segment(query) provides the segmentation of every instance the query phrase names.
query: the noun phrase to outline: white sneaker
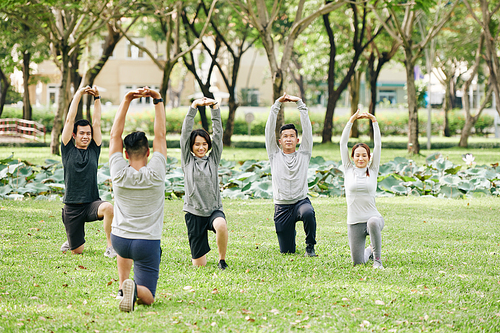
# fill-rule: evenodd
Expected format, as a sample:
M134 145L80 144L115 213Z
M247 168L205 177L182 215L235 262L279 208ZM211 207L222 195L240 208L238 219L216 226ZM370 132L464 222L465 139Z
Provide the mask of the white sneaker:
M109 258L113 258L117 256L117 254L112 246L108 247L107 247L105 252L104 255L105 256Z
M70 250L70 246L68 241L67 241L63 243L60 250L63 252L67 252L66 251Z
M122 284L123 296L119 304L119 309L122 311L126 312L130 312L134 310L134 306L136 299L136 285L134 281L130 279L126 279Z
M384 268L381 261L379 260L374 260L373 268L376 269L384 269Z

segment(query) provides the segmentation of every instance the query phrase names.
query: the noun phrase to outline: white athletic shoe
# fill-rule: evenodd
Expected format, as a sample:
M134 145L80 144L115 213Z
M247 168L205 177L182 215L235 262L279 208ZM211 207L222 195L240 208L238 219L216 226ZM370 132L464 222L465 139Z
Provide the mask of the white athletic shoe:
M374 260L373 268L376 269L384 269L384 268L381 261L379 260Z
M107 247L105 252L104 255L105 256L109 258L113 258L117 256L117 254L112 246L108 247Z
M134 310L134 306L136 299L136 285L134 281L130 279L126 279L122 284L123 296L119 304L119 309L124 312L130 312Z
M63 243L60 249L62 252L66 252L66 251L70 250L70 246L68 241L67 241Z

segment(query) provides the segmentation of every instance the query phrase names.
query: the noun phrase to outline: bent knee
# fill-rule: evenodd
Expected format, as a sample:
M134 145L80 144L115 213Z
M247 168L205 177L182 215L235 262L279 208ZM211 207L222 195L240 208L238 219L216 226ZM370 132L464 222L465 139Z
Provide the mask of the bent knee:
M99 213L103 215L109 215L114 216L114 208L112 204L108 202L105 202L99 206Z
M222 231L227 230L227 222L224 218L220 217L219 217L215 219L213 223L213 226L216 231Z

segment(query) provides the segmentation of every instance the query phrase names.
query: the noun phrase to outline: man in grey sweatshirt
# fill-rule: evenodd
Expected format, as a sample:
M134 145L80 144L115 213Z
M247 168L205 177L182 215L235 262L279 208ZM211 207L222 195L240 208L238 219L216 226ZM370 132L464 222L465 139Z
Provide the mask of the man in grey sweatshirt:
M271 166L273 193L275 208L274 220L281 253L295 253L296 247L295 239L296 233L295 226L297 221L303 221L306 238L306 251L305 256L312 257L316 256L314 247L316 243L316 224L315 213L311 203L307 196L308 190L307 174L313 146L312 127L308 115L308 109L300 98L285 94L273 104L265 129L266 147ZM281 144L282 149L277 145L275 131L277 115L283 102L296 102L300 115L302 130L302 143L297 151L296 147L299 141L298 132L292 123L281 126L279 143Z

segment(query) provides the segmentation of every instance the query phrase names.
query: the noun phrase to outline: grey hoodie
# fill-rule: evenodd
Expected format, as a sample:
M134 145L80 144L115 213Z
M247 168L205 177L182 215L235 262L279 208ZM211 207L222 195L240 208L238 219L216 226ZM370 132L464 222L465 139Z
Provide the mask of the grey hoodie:
M194 123L194 118L198 110L190 107L183 123L180 142L181 148L181 163L184 174L184 183L185 193L183 210L192 214L205 217L209 216L216 210L222 210L222 205L219 185L218 172L218 168L220 161L223 147L222 140L222 127L220 109L212 109L211 113L213 133L212 140L212 148L209 154L201 158L196 157L191 151L190 142L190 135L192 131Z

